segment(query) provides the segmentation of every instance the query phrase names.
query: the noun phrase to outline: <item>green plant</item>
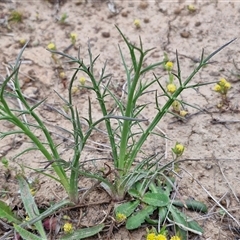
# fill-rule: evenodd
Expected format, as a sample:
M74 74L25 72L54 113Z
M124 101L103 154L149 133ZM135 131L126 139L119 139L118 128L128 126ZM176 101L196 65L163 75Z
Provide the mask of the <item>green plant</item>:
M128 192L131 196L131 200L117 206L114 211L116 222L122 224L124 221L127 229L131 230L139 228L144 222L154 226L158 226L158 231L161 236L161 231L160 226L165 226L164 229L171 224L175 224L175 230L182 239L187 239L188 232L192 232L201 235L203 230L198 224L197 222L192 220L188 217L183 212L178 209L184 207L190 210L206 213L207 209L206 205L200 202L193 200L188 200L184 201L177 199L171 199L171 196L174 196L175 188L175 178L171 176L171 171L164 166L161 170L161 177L157 177L154 181L150 181L147 179L136 182ZM182 155L184 148L181 144L177 143L172 150L175 155L174 159L175 161ZM156 169L152 169L150 176L154 176ZM166 230L164 235L168 235Z
M12 21L18 23L23 21L23 14L19 11L15 10L10 13L9 21Z
M231 84L224 78L221 78L218 82L214 87L215 88L213 88L215 92L219 93L221 96L221 103L217 105L220 109L223 105L228 105L229 101L228 102L227 94L230 88L231 88Z
M153 131L157 125L169 111L174 102L186 103L178 99L181 92L188 88L195 88L209 83L189 85L192 79L201 68L205 66L212 57L232 42L233 40L221 47L205 58L203 50L199 64L193 71L186 80L182 80L179 60L177 53L177 74L171 73L177 79L176 90L170 94L158 79L161 79L154 74L150 76L151 80L145 81L147 74L152 72L156 67L167 64L163 61L148 65L144 65L146 56L152 49L144 51L140 37L140 48L130 43L121 31L117 28L128 48L131 62L130 67L126 62L124 55L120 47L119 49L126 77L126 100L122 101L118 99L110 87L111 75L106 73L106 63L103 67L100 75L95 71L94 66L99 56L94 58L91 51L90 44L88 49L89 55L89 63L85 63L80 57L76 58L55 50L51 50L52 54L56 55L58 54L68 59L71 64L77 64L68 87L68 98L66 99L57 93L57 94L69 110L69 114L58 111L65 119L71 122L73 131L67 131L72 137L74 141L73 154L71 160L67 162L61 158L58 149L58 145L55 144L49 131L44 123L36 112L35 109L41 105L45 100L31 106L25 98L20 88L18 76L20 64L20 59L27 44L25 44L18 56L15 64L12 68L12 73L5 80L0 89L0 120L8 121L14 124L19 129L8 132L1 132L1 138L14 134L24 134L34 143L34 147L26 149L20 155L33 150L37 150L41 152L48 161L56 175L49 174L43 171L38 171L51 178L63 186L69 198L68 204L73 203L79 203L78 180L81 175L91 178L96 179L114 200L123 200L128 192L132 194L133 190L137 188L136 183L146 188L149 187L149 191L147 196L150 201L156 194L162 198L163 207L169 206L169 196L161 195L159 189L155 193L153 189L156 180L163 176L163 171L174 162L174 160L162 167L159 167L159 159L153 158L147 158L138 163L135 162L136 157L141 151L143 145L151 134L160 135ZM81 160L81 154L89 138L93 132L102 121L105 125L113 159L112 166L107 174L101 171L93 173L84 169ZM72 92L73 84L79 72L83 72L91 82L85 83L82 87L94 92L98 101L102 114L101 119L95 119L92 115L92 105L90 97L88 100L88 116L80 119L78 109L74 107ZM147 125L141 124L148 119L144 119L141 115L148 104L138 104L139 100L155 83L161 88L162 94L166 99L165 103L161 108L158 99L157 92L155 96L156 113L152 121ZM116 104L119 114L113 114L113 112L107 110L106 102L107 98L111 98ZM21 103L22 109L13 109L7 99L9 96L18 99ZM39 139L35 134L35 129L40 130L45 139ZM150 204L146 211L145 215L150 215L155 208ZM13 87L13 92L7 89L9 81ZM173 206L168 208L172 215L175 213ZM31 116L34 122L27 122L27 116ZM113 172L115 177L113 180L107 177ZM144 199L141 192L141 198L136 195L137 201ZM87 127L83 127L83 123L87 123ZM69 175L65 173L67 168L69 171ZM144 200L145 204L149 204L148 200Z

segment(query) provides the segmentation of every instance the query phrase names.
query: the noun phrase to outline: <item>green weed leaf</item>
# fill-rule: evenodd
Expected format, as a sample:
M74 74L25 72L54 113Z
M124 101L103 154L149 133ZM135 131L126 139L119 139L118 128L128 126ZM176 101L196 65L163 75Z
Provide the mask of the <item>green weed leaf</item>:
M175 207L171 205L170 207L169 205L169 210L171 214L172 218L172 219L176 225L177 225L182 229L186 231L189 231L199 235L202 235L203 231L203 229L199 226L197 222L193 221L189 221L186 215L180 211Z
M104 228L104 224L102 224L92 227L81 229L75 231L71 234L68 234L61 238L59 239L62 240L78 240L83 239L88 237L93 236L98 233Z
M23 239L34 240L47 240L47 238L43 238L36 235L30 232L19 226L15 224L14 223L14 228L20 235Z
M147 192L143 197L142 201L150 205L160 207L167 206L169 203L169 197L167 195L159 193L153 193Z
M0 218L4 218L8 220L8 222L18 224L22 223L16 218L16 217L9 206L4 202L2 201L0 201Z
M27 182L26 181L23 176L19 175L17 177L19 183L20 191L21 196L24 207L30 219L32 219L38 216L39 215L39 211L37 206L31 193ZM41 221L39 221L34 224L37 230L43 239L47 239L43 226ZM27 239L31 239L29 238L24 238Z
M144 222L147 217L153 213L156 208L157 207L151 206L146 206L145 208L139 211L135 214L127 219L126 223L126 227L128 230L132 230L138 228Z
M127 217L128 217L132 214L139 204L141 202L138 200L134 201L132 201L130 202L124 203L120 205L115 208L115 213L121 213L125 215Z

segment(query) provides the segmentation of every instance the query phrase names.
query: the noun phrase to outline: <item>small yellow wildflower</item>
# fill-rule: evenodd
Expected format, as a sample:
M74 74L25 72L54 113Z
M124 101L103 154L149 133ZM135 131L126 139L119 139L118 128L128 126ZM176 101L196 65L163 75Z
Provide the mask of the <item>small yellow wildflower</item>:
M82 76L82 77L79 78L79 81L82 86L84 86L86 81L86 78Z
M20 45L23 46L24 46L25 42L26 44L26 39L20 39L19 42Z
M213 89L215 92L221 92L221 86L218 84L216 84Z
M59 74L59 76L61 79L65 79L66 77L66 76L65 72L61 71Z
M122 222L126 220L126 215L121 213L117 213L116 216L116 221L118 222Z
M225 78L221 78L218 84L221 86L226 86L224 85L228 82L227 81Z
M189 11L190 12L195 12L196 10L195 6L191 4L190 3L187 7L187 8Z
M176 100L172 103L173 111L179 113L180 111L180 103Z
M165 69L169 71L172 70L173 66L173 62L169 61L165 64Z
M170 240L181 240L181 238L177 236L173 236L173 238L172 236Z
M231 84L228 82L226 82L224 88L225 86L226 91L227 90L231 88Z
M180 116L184 117L189 113L187 111L183 110L181 110L179 114L180 114Z
M140 20L139 19L135 19L134 22L134 24L136 28L140 28L141 27L140 22Z
M155 233L148 233L147 236L146 240L155 240L156 238L156 237Z
M51 44L50 42L47 46L47 49L52 50L56 50L56 48L55 44L51 42Z
M65 223L63 227L64 233L71 233L73 230L73 225L71 223L67 222L68 223Z
M74 44L76 43L77 35L76 33L70 33L70 37L73 45Z
M172 150L177 156L178 157L182 155L184 151L184 149L185 149L183 145L179 143L176 143L174 148Z
M79 90L77 86L73 86L71 92L73 93L71 94L76 94L78 91Z
M36 193L36 189L32 188L30 188L30 192L33 197Z
M156 240L167 240L166 236L162 234L160 234L156 236L155 239Z
M26 221L30 221L30 217L28 216L26 216L25 219Z
M176 90L176 85L171 83L167 85L167 91L171 93L174 93Z

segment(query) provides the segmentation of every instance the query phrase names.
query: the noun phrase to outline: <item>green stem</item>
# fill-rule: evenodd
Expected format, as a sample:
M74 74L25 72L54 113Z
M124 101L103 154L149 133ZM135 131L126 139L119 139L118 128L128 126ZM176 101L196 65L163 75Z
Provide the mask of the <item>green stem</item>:
M198 66L190 75L183 84L184 85L180 86L172 96L166 103L163 107L161 112L160 110L151 123L145 131L141 136L137 143L136 143L132 152L129 158L129 162L128 162L126 167L126 171L130 171L129 170L137 154L140 150L142 146L146 140L149 135L159 122L162 118L168 111L173 103L184 89L185 89L187 85L196 74L206 63L205 61L202 61Z
M121 169L120 170L119 173L121 174L119 175L123 175L129 170L124 168L127 166L125 166L129 159L126 160L125 158L127 151L127 146L128 142L129 132L130 121L128 120L124 120L122 132L120 147L120 150L118 164L117 168ZM128 88L130 90L128 94L127 104L125 114L126 117L131 117L131 115L133 107L133 99L135 90L139 79L144 56L144 53L140 51L140 56L139 61L137 65L136 71L132 83L128 82L131 84Z

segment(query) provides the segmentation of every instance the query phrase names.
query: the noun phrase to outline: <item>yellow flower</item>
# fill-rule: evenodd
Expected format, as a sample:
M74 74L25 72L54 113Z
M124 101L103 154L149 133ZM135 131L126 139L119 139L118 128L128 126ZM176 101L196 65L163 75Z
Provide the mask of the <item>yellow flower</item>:
M227 81L225 78L221 78L218 84L221 86L226 86L224 85L228 82Z
M189 113L187 111L183 110L181 110L179 114L180 114L180 116L184 117Z
M25 220L28 221L30 221L30 217L28 216L26 216Z
M173 238L172 236L170 240L181 240L181 238L177 236L173 236Z
M231 88L231 84L228 82L226 82L224 88L225 86L226 91L227 90Z
M155 233L148 233L147 236L146 240L155 240L156 238L156 237Z
M73 225L71 223L67 222L68 223L65 223L63 227L64 233L71 233L73 230Z
M140 28L141 27L140 24L140 20L139 19L135 19L134 22L134 24L136 28Z
M71 92L73 93L71 94L76 94L78 91L79 90L78 87L74 86L73 85Z
M121 213L117 213L116 216L116 221L118 222L122 222L126 220L126 215Z
M167 70L169 71L172 70L173 66L173 62L169 61L165 64L166 71Z
M180 143L176 143L174 148L172 150L177 156L178 157L182 155L184 151L185 147L181 144Z
M83 87L85 85L86 79L85 77L80 77L79 80L80 83Z
M195 6L191 4L190 3L187 7L190 12L195 12L196 10Z
M167 91L171 93L174 93L176 90L176 85L171 83L167 85Z
M59 76L61 79L65 79L66 77L66 76L65 72L61 71L59 74Z
M156 240L167 240L166 236L162 234L160 234L156 236L155 239Z
M220 85L218 84L216 84L213 89L215 92L221 92L221 88L222 89Z
M75 33L70 33L70 37L73 44L75 44L77 38L77 34Z
M20 39L19 42L20 45L23 46L24 46L25 42L26 44L26 39Z
M50 42L47 46L47 49L52 50L56 50L56 48L55 44L51 42L51 44Z

